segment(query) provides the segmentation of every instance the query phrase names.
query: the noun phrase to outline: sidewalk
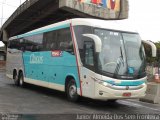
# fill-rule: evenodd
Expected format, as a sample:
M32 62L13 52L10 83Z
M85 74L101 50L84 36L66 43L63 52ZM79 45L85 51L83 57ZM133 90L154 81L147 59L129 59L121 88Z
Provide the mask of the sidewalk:
M152 105L154 107L159 109L160 111L160 104L155 104L151 102L146 102L142 101L139 99L128 99L126 100L132 102L137 103L141 103L143 105L148 105L148 106Z

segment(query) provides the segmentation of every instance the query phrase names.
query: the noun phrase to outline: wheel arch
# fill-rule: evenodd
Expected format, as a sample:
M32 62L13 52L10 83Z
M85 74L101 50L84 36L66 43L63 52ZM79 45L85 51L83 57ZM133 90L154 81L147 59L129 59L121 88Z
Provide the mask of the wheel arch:
M65 79L65 87L64 85L65 88L64 89L66 93L67 85L69 82L69 81L74 79L74 80L76 84L77 87L77 84L76 77L72 75L67 75Z

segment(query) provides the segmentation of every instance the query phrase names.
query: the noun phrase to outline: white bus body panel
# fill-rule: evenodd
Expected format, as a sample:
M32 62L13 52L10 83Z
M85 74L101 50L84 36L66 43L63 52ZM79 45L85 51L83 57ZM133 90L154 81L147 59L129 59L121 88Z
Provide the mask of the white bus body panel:
M127 86L121 87L120 85L118 89L117 85L115 88L117 88L117 91L116 89L107 87L100 84L96 82L95 83L95 98L93 99L99 99L103 100L110 99L119 99L140 98L144 97L146 95L145 91L146 93L147 86L145 82L143 85L139 86ZM127 81L127 80L119 80L111 78L104 76L102 76L102 80L112 79L113 80L116 82L118 82ZM131 96L129 97L125 97L124 98L123 93L131 93ZM146 77L138 80L132 80L135 81L145 80L147 79ZM127 90L126 87L130 87L131 88ZM100 92L104 94L102 95L98 94L101 93ZM128 82L129 81L131 80L128 80ZM132 89L134 90L129 90Z
M25 71L24 70L23 59L22 52L19 50L13 49L9 49L8 47L7 52L7 60L6 64L7 62L6 67L6 73L9 78L13 78L13 72L15 69L18 75L19 70Z
M119 80L104 76L98 74L84 67L81 67L81 79L82 95L89 98L101 100L116 99L122 99L137 98L141 98L145 96L146 88L147 90L147 86L144 82L144 84L140 86L129 86L131 88L127 90L126 88L127 86L122 86L124 87L118 86L116 86L117 90L113 88L107 87L98 83L99 82L95 82L94 78L96 78L100 80L115 80L113 81L118 82L127 81L127 80ZM123 93L131 93L131 96L129 97L125 97L124 98ZM141 79L135 80L134 81L146 80L146 77ZM100 93L103 93L101 96Z

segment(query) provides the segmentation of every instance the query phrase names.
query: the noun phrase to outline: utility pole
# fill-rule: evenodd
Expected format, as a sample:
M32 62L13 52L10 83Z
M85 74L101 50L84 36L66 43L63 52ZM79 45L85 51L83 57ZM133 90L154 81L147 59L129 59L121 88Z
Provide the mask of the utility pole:
M1 28L3 24L3 6L6 1L7 0L4 0L2 3L2 11L1 15L2 13L1 20Z
M2 7L1 12L2 12L1 15L2 13L1 18L1 26L2 28L3 20L3 4L2 2L2 6L1 9Z

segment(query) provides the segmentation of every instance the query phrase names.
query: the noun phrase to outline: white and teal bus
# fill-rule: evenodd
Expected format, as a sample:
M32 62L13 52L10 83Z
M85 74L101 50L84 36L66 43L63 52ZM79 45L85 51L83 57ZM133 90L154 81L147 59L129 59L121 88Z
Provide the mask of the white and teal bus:
M75 102L79 96L82 96L94 99L103 100L112 100L130 98L140 98L145 96L147 78L145 70L146 65L144 49L139 35L136 31L129 29L122 25L117 21L108 21L83 18L79 18L75 19L72 19L61 22L43 27L26 33L12 37L9 40L7 52L7 66L6 73L9 78L12 78L17 86L22 86L26 83L32 84L57 90L66 92L68 99ZM151 42L145 42L152 46L152 51L153 55L156 55L156 48Z

